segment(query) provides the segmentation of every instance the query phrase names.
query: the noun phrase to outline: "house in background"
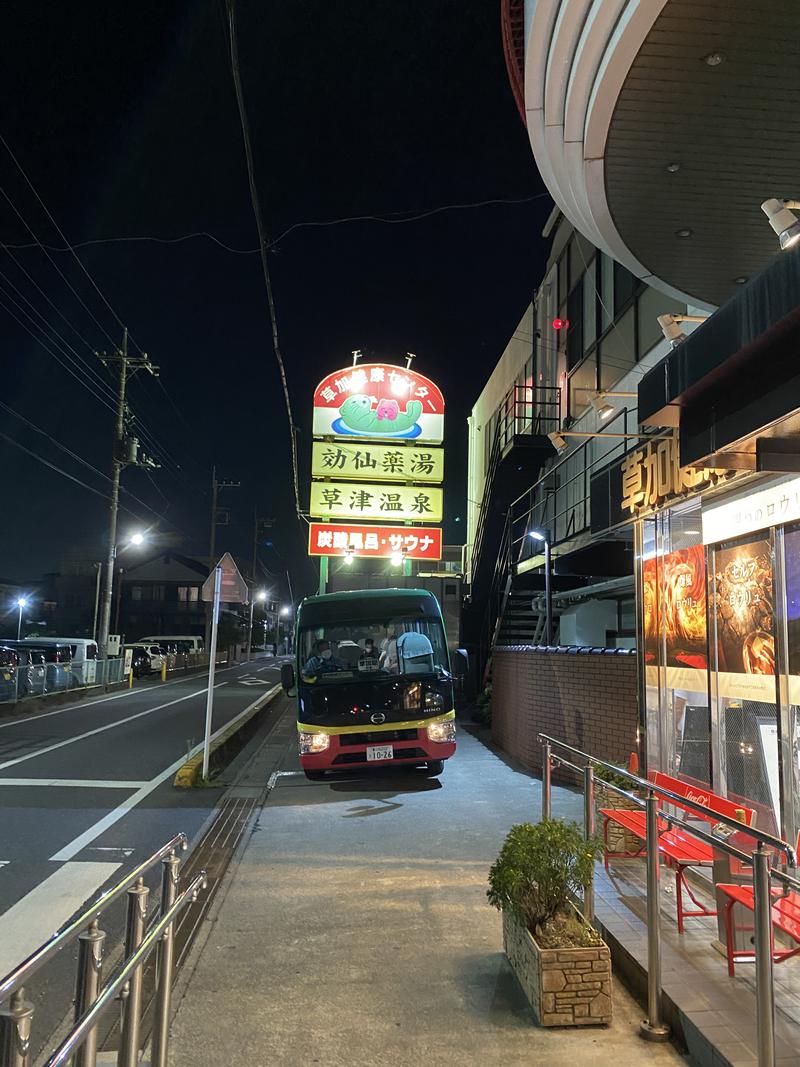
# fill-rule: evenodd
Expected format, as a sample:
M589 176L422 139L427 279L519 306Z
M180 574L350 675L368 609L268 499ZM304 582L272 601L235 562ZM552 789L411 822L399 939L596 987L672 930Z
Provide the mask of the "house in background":
M147 635L170 634L203 635L205 630L205 607L201 597L201 588L208 575L208 566L205 562L168 550L135 563L119 573L115 581L115 594L112 615L112 632L121 633L128 642Z

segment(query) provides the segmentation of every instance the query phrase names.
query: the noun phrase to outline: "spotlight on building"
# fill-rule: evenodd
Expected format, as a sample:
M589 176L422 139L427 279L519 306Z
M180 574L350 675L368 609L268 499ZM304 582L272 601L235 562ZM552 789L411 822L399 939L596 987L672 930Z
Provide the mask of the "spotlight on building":
M559 453L565 450L567 446L566 438L560 433L556 431L552 431L547 434L548 438L556 451Z
M664 337L670 344L672 348L677 347L688 335L681 329L680 324L686 322L700 323L705 322L708 316L686 315L667 313L656 317Z
M590 402L600 421L605 421L614 415L615 410L613 406L606 402L604 393L600 392L590 396Z
M796 201L771 198L761 203L761 209L766 215L773 230L778 236L781 249L785 250L796 245L800 237L800 222L792 209L800 209L800 202Z
M353 563L354 556L352 550L347 550L344 554L344 563L349 566Z

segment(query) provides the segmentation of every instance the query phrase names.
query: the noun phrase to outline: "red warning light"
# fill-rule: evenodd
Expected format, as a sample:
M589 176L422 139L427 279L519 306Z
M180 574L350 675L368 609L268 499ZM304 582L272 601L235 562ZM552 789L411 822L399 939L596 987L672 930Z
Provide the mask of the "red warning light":
M563 329L568 327L568 321L560 318L554 318L552 321L552 326L554 330L559 331Z

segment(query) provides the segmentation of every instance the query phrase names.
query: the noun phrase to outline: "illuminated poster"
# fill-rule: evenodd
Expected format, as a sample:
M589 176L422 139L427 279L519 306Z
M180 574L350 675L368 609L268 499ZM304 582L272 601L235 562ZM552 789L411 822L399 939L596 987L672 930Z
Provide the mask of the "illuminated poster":
M309 526L309 555L344 555L348 553L365 558L390 558L395 552L402 552L407 558L434 561L440 560L442 553L442 530L437 527L414 527L370 525L346 525L312 522Z
M432 446L413 447L403 444L386 445L361 442L350 444L338 440L333 442L317 441L313 442L312 463L312 477L362 480L366 478L386 482L442 483L444 475L444 448Z
M331 373L319 383L314 393L313 432L314 436L357 437L375 440L396 439L438 444L443 441L444 419L444 401L441 391L431 380L411 370L393 365L378 363L353 366Z
M443 493L442 488L427 486L390 485L355 482L312 482L310 498L310 516L324 518L329 521L375 519L392 522L409 520L419 522L438 522L442 521Z
M714 579L718 666L720 694L774 701L775 639L774 597L770 542L764 538L716 550Z
M705 560L703 547L698 545L666 554L660 561L656 556L646 560L643 567L644 635L646 665L656 665L660 659L659 651L663 637L665 652L665 666L707 670L707 642Z
M788 664L790 699L793 704L800 704L800 525L785 530L785 570L788 655Z

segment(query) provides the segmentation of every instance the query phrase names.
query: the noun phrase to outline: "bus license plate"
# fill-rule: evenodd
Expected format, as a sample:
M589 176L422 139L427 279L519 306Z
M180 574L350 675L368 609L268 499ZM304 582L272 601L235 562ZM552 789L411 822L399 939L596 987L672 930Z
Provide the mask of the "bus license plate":
M385 760L393 758L393 745L377 745L366 747L366 757L367 761Z

